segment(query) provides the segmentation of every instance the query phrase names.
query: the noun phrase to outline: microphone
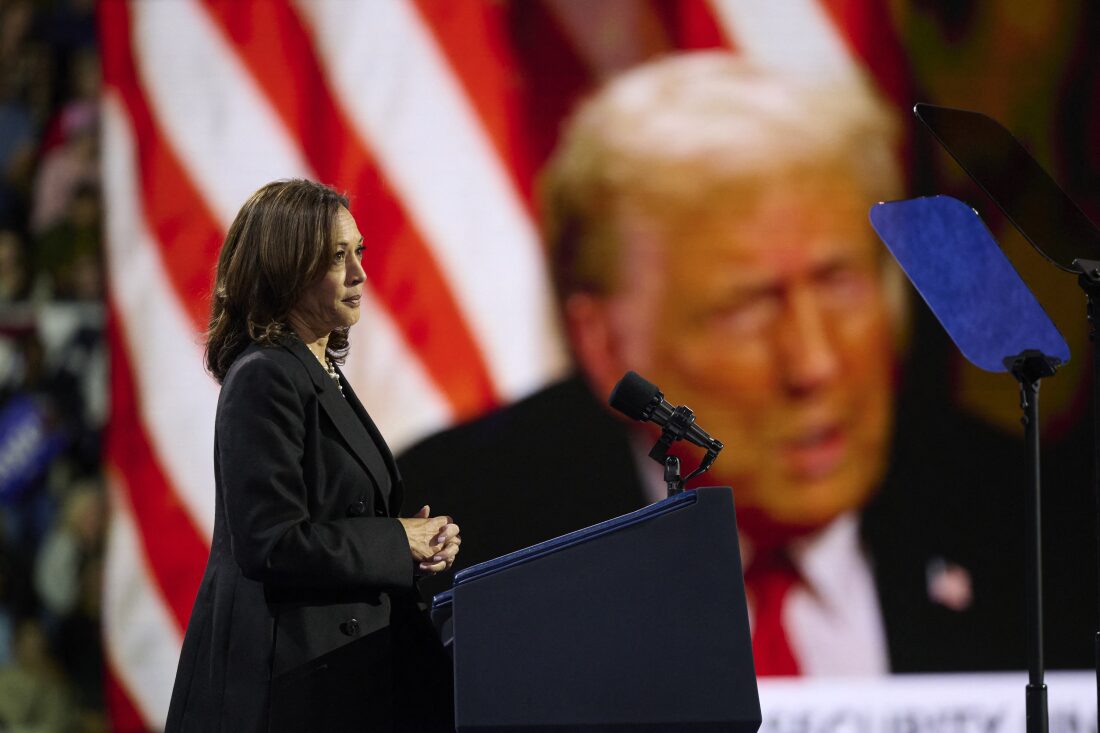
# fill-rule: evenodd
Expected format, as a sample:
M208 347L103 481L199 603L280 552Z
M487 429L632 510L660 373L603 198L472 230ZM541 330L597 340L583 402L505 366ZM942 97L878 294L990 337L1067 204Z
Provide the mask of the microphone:
M710 436L694 422L695 418L693 412L685 406L674 407L664 399L663 394L658 387L633 371L628 371L613 388L609 398L609 405L634 420L652 422L672 433L671 440L683 438L694 444L710 451L716 452L722 450L722 443Z

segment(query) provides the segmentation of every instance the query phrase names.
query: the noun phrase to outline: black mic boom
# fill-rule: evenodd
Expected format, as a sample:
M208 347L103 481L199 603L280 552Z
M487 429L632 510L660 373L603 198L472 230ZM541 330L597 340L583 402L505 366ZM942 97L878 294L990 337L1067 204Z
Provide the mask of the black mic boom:
M674 437L681 437L709 451L720 451L723 443L712 438L694 422L694 415L686 406L674 407L666 401L658 387L633 371L628 371L613 388L609 398L610 406L635 420L652 422L665 429L675 414L679 421L688 423L680 426L682 434Z

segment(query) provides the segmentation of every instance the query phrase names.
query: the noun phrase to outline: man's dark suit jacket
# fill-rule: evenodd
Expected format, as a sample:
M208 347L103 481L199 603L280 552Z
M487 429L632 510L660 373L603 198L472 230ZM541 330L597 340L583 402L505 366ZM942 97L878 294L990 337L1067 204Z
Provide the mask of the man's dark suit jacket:
M406 707L403 696L422 696L446 674L445 656L416 606L413 563L404 530L397 518L404 488L388 447L349 385L343 381L345 397L302 341L291 339L279 347L249 346L229 369L219 397L215 436L216 517L210 556L186 632L165 730L207 732L389 730ZM417 666L416 695L400 675L410 666ZM433 707L421 701L419 711Z
M1024 480L1022 450L1015 442L958 415L925 423L914 413L927 398L901 403L889 473L870 504L861 511L861 535L878 589L891 669L896 672L991 670L1025 668L1023 517ZM638 508L647 501L624 423L598 404L582 380L576 376L478 420L425 440L398 457L404 475L416 489L409 501L455 517L462 528L463 546L456 570ZM1048 518L1047 661L1051 667L1089 667L1095 576L1090 545L1069 540L1082 534L1066 530L1088 516L1087 489L1075 517L1051 487L1052 510ZM965 609L953 610L929 595L929 575L941 567L961 567L972 584L973 600ZM421 589L432 593L444 590L450 579L441 576Z

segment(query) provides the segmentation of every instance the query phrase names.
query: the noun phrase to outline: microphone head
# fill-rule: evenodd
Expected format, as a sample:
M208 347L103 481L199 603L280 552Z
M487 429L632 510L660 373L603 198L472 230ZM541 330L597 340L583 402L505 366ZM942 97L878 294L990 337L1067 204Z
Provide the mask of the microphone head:
M610 406L631 418L639 421L648 419L652 411L652 406L661 400L663 396L658 387L633 371L628 371L615 386L610 394L609 401Z

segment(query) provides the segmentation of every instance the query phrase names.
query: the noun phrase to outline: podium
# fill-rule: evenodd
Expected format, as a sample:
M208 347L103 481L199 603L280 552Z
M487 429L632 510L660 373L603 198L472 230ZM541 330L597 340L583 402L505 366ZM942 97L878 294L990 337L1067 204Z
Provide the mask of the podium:
M453 634L456 729L464 733L487 731L756 731L761 724L732 494L730 488L704 488L679 494L634 512L458 572L452 589L434 597L433 618Z

